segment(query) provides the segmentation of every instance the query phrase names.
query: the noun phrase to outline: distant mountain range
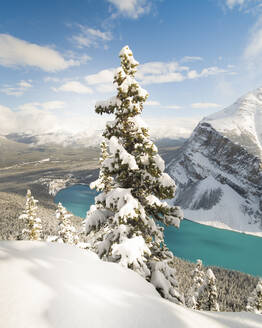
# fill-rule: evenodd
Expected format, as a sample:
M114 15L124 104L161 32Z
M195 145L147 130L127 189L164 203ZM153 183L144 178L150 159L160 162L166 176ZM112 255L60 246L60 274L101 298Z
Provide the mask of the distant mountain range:
M176 153L166 169L177 183L175 202L183 208L185 217L203 223L248 232L260 232L262 237L262 161L262 88L261 88L247 94L239 99L231 106L217 113L211 115L203 119L194 130L191 136Z

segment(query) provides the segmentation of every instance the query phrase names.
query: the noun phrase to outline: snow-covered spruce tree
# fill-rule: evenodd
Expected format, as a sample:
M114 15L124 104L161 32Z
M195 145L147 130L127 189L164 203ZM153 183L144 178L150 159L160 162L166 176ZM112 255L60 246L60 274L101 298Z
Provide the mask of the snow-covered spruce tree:
M41 240L42 230L41 220L37 215L37 205L38 201L37 199L36 201L32 195L30 190L27 190L26 198L26 202L25 209L22 215L19 216L19 219L24 220L26 228L22 230L22 237L23 239L36 240Z
M262 314L262 278L260 278L256 287L253 291L251 295L248 299L247 308L246 306L247 311L256 313L257 314Z
M205 282L204 281L205 288L207 292L207 299L205 300L205 304L202 305L206 306L204 307L203 308L201 303L201 309L211 311L219 311L219 305L217 301L218 295L217 289L215 284L216 278L212 270L209 268L206 273Z
M117 95L104 102L98 102L95 109L98 114L115 114L115 120L107 123L103 135L105 139L102 149L100 176L90 187L102 191L96 198L96 202L87 214L86 223L86 228L90 238L92 247L99 256L106 261L116 262L135 271L152 283L163 297L177 303L184 303L183 298L178 291L177 281L175 276L174 259L173 255L165 245L163 233L164 228L159 226L158 221L168 225L174 225L178 227L183 216L179 207L170 206L161 199L173 198L176 186L173 180L164 171L165 165L158 153L157 148L149 138L148 129L139 115L148 96L146 90L142 89L134 77L138 64L128 46L126 46L120 51L121 67L117 69L114 78L114 82L117 86Z
M77 245L79 241L78 234L77 236L76 230L72 223L70 219L72 216L72 214L68 213L68 211L64 208L60 202L59 201L58 206L58 207L56 211L56 217L58 220L58 236L52 236L47 240L50 241L56 241L61 243L65 243L73 245Z
M192 273L192 277L193 283L191 289L190 288L189 295L187 301L187 306L193 309L200 310L201 306L201 297L203 293L204 289L205 275L204 271L202 269L202 261L198 258L196 265L196 266Z

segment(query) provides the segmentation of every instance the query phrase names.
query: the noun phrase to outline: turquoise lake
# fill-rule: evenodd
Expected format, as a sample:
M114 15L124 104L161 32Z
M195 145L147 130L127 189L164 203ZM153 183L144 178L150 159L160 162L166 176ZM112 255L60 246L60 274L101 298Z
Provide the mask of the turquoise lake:
M193 262L200 258L205 265L214 265L243 272L262 277L262 238L258 237L203 225L187 220L183 220L179 229L172 227L165 228L165 241L170 250L177 256ZM58 192L55 198L56 203L60 202L70 211L75 215L84 218L86 217L86 213L89 208L94 202L94 197L98 194L85 185L75 185Z

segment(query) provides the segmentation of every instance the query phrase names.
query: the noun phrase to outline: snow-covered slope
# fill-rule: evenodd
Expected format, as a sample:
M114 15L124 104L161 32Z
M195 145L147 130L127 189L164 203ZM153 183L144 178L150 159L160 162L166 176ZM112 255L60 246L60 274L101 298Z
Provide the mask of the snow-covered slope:
M174 158L168 165L168 172L175 180L178 186L175 202L182 207L186 218L212 225L247 232L256 233L262 236L262 164L261 160L262 148L262 88L241 98L234 104L228 108L203 119L195 129L189 139L177 152Z
M197 327L206 328L261 328L261 316L246 312L236 313L218 313L198 312L179 306L161 298L152 285L148 283L136 273L117 264L102 262L92 253L69 245L53 243L16 241L1 241L0 246L0 327L9 328L70 328L74 327L81 328L91 327L134 328L164 328L175 327L184 328Z

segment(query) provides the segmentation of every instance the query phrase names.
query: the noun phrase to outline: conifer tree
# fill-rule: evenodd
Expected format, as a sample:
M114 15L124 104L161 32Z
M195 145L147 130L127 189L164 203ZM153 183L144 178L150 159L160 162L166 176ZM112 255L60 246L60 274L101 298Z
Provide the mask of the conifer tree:
M138 63L127 45L120 51L121 67L117 69L114 78L114 82L117 87L117 95L106 101L96 103L95 111L101 115L105 113L115 115L115 120L108 122L103 133L104 141L102 145L102 156L100 174L99 178L91 184L91 188L96 188L101 192L96 198L95 203L87 214L86 223L86 228L90 238L93 250L104 260L118 263L135 271L152 283L163 297L177 303L183 303L183 298L178 291L174 265L174 256L167 248L164 241L164 228L160 226L158 222L168 225L174 225L178 227L183 215L179 207L168 205L163 199L173 198L176 186L173 180L164 171L165 167L164 162L158 153L158 149L149 138L148 128L140 117L144 103L148 96L147 91L140 87L134 77L137 69Z
M260 278L256 287L253 291L251 295L248 299L248 303L246 308L248 312L253 312L257 314L262 314L262 278Z
M58 206L58 207L56 211L56 217L58 220L58 236L51 236L46 240L49 241L63 243L65 243L73 245L77 245L79 241L78 235L77 235L75 227L72 224L70 219L73 215L67 212L66 207L65 209L59 201Z
M205 286L207 291L207 295L206 306L205 310L214 311L219 311L219 305L217 301L218 296L217 289L215 284L216 278L212 270L209 268L206 273L206 277Z
M56 211L56 217L59 221L58 239L62 241L62 242L70 244L77 244L79 240L78 236L77 236L75 227L71 223L70 219L73 215L67 212L66 207L65 209L59 201L58 205L58 209Z
M192 273L193 284L189 292L189 296L187 300L187 306L193 309L200 310L201 306L201 297L203 293L204 289L205 275L204 271L202 269L202 261L198 258L196 265L196 266Z
M26 198L26 202L25 209L22 215L19 216L19 220L20 219L25 221L26 228L22 230L22 234L23 238L31 240L41 240L42 230L41 220L37 215L37 205L38 201L37 199L36 201L32 195L30 190L27 190Z

